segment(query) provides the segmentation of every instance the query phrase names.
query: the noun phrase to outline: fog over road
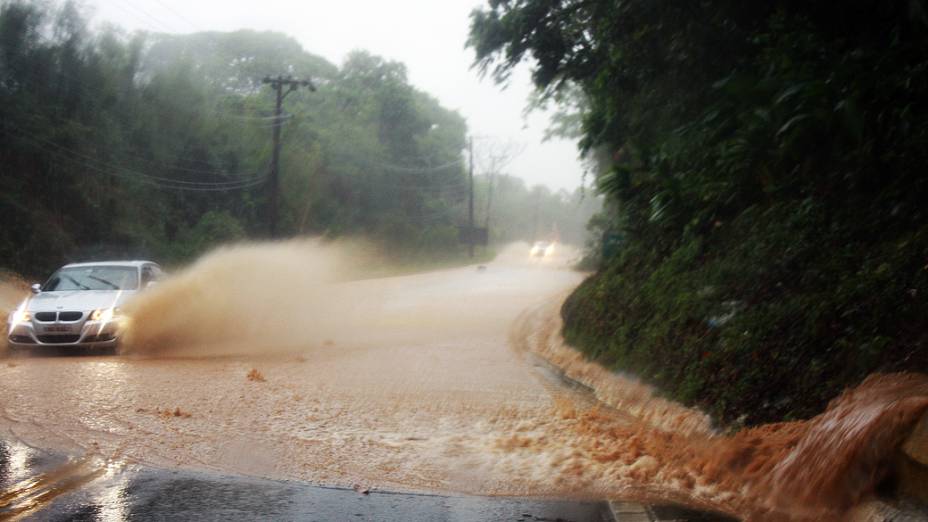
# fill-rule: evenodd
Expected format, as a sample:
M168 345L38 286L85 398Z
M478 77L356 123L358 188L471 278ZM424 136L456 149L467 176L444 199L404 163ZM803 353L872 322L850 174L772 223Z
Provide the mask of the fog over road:
M299 479L324 484L372 487L411 491L450 491L487 494L541 494L560 490L552 463L500 450L500 442L536 420L549 418L558 402L579 394L559 384L548 372L511 348L508 339L513 322L526 308L554 300L581 281L582 275L564 268L564 260L531 260L525 247L480 270L472 267L406 276L325 285L327 295L307 297L307 310L300 310L301 295L318 294L323 287L299 288L299 281L282 274L288 297L254 302L256 317L281 314L289 319L285 351L274 349L279 336L256 334L231 353L203 357L193 350L145 355L10 358L0 364L4 392L0 397L0 427L5 437L74 454L92 452L105 457L160 466L218 470L266 477ZM317 316L324 312L342 329L319 337ZM305 343L294 342L305 328ZM189 303L174 303L181 312Z

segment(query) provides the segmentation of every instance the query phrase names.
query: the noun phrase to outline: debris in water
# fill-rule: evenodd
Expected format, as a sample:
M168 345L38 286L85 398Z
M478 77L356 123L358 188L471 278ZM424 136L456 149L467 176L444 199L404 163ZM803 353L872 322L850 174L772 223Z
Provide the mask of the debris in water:
M365 487L359 484L354 484L353 486L353 490L361 494L366 495L370 494L370 489L369 487Z
M253 367L247 374L247 380L255 382L265 382L266 380L262 373Z
M192 414L183 410L178 407L172 410L170 408L162 410L161 408L155 408L154 413L160 417L165 419L174 417L179 418L191 418ZM143 408L138 408L135 412L143 413L149 411Z

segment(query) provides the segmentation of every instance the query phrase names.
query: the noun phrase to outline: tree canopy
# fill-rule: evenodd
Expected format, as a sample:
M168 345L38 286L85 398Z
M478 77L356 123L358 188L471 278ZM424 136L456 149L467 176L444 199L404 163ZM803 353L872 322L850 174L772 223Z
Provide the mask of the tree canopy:
M406 256L456 250L457 229L464 206L465 172L462 155L466 131L464 119L409 83L403 65L363 52L355 52L339 67L303 50L295 40L280 34L249 31L197 33L185 36L143 33L128 35L113 27L94 33L75 3L65 3L56 11L41 3L6 0L0 4L0 174L0 259L7 268L32 274L45 272L66 260L111 255L146 255L166 261L184 260L219 242L262 236L264 229L264 199L273 125L283 127L281 224L285 235L308 234L331 236L354 234L375 237ZM263 76L282 74L311 79L319 89L290 94L280 122L273 117L273 95L260 83Z
M624 248L575 294L564 309L568 337L609 364L641 374L687 402L702 404L728 421L745 415L751 422L814 413L839 390L875 370L928 368L926 314L928 239L924 201L928 196L923 167L928 159L928 20L924 1L758 2L659 0L493 0L473 13L470 40L480 68L502 79L521 61L530 62L536 87L550 100L573 88L583 95L580 147L602 164L596 185L607 198L606 235L622 238Z

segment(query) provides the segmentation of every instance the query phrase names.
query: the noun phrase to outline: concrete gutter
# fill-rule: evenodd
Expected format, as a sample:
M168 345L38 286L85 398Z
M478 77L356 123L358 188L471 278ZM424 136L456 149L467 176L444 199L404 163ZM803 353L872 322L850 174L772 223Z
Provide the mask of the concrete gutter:
M696 510L676 505L646 505L632 502L616 501L609 501L609 507L615 522L737 522L737 519L722 514Z
M609 507L615 522L654 522L655 519L653 518L645 505L627 502L609 501Z
M925 522L928 518L925 508L928 504L928 414L925 414L901 446L892 463L894 490L892 499L870 501L854 508L848 515L848 522Z
M921 419L905 442L902 447L904 453L913 460L925 466L928 466L928 413L921 418Z
M901 447L900 454L896 460L896 473L898 481L897 495L904 499L908 499L928 506L928 414L925 414Z

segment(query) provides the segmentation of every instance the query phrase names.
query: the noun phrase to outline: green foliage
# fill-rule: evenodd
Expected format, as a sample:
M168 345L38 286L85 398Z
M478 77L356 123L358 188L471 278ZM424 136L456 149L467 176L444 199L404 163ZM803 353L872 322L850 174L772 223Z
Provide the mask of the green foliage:
M227 212L223 211L207 211L200 219L196 225L189 229L182 231L179 235L179 240L175 244L186 250L177 255L181 258L187 258L191 257L224 243L233 243L242 240L246 237L246 233L240 222Z
M495 2L473 14L471 40L479 64L500 78L527 56L535 61L534 78L543 95L555 100L567 89L582 89L584 100L581 146L601 162L597 185L613 212L603 230L622 235L624 250L579 288L564 307L567 337L595 358L653 381L674 397L705 407L727 422L744 416L750 422L806 416L820 410L828 399L874 370L928 370L926 217L923 203L928 197L923 167L928 161L928 44L924 1L882 2L863 0L842 3L645 1L518 0Z
M263 181L270 162L272 125L282 124L280 229L284 235L364 236L383 242L396 257L460 255L456 226L463 223L466 209L462 155L467 127L462 117L409 84L404 66L363 52L352 53L341 68L303 50L294 39L275 33L245 31L183 35L139 34L128 36L113 28L93 33L75 3L51 4L12 0L0 1L0 202L0 266L27 274L43 275L65 261L99 257L149 256L168 263L185 261L219 242L264 236L266 190ZM273 120L273 96L260 79L283 73L314 80L319 90L292 92L284 102L285 121Z

